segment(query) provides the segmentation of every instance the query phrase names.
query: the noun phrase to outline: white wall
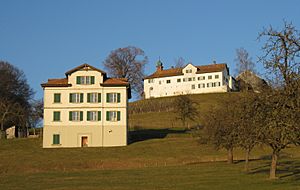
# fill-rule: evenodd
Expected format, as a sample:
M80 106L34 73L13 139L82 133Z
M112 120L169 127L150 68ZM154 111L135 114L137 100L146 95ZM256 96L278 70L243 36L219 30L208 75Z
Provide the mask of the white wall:
M164 77L151 79L152 83L148 83L150 79L144 79L144 91L146 99L153 97L159 97L172 96L184 94L212 93L217 92L225 92L229 91L229 76L226 70L219 72L208 73L200 74L196 74L196 69L193 65L189 64L183 70L183 75L178 76ZM220 86L216 87L207 87L207 83L213 83L216 82L220 82ZM194 78L195 80L184 82L183 81L184 78ZM198 88L198 84L203 83L205 84L205 88ZM198 80L198 77L201 77L204 76L206 80ZM186 70L190 70L188 69L192 69L192 73L186 73ZM219 75L219 79L215 79L215 75ZM166 80L171 80L171 83L167 83ZM208 79L208 76L212 76L212 79ZM181 79L181 82L177 82L177 79ZM192 89L192 85L195 85L195 89ZM227 78L227 83L226 81Z
M88 136L88 146L122 146L127 145L127 106L128 100L127 87L124 86L120 87L103 87L99 84L103 82L103 77L100 72L88 70L90 71L78 71L69 76L69 84L73 85L70 87L46 87L44 90L44 120L43 143L43 148L72 147L81 147L81 136ZM95 84L91 85L76 85L76 76L95 76ZM84 93L84 99L83 103L69 103L69 93ZM93 92L101 93L101 103L87 103L87 93L91 93ZM120 93L121 97L120 103L106 103L106 93L116 93ZM106 111L120 111L121 115L120 121L106 121ZM69 111L83 111L83 121L69 121ZM101 111L101 121L87 121L87 111ZM53 141L53 134L60 134L60 145L52 145ZM53 111L60 111L60 117L61 121L53 121ZM61 103L54 103L54 93L61 93Z

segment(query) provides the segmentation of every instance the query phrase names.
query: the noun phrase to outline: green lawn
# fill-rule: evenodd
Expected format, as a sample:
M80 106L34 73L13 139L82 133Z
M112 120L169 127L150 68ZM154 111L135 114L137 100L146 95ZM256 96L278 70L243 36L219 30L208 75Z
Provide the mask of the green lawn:
M238 149L234 151L235 164L230 165L226 163L226 152L222 150L215 150L211 145L199 144L199 140L193 136L191 132L184 130L173 112L152 112L129 115L130 137L131 144L125 147L95 148L42 149L42 139L26 139L0 140L0 190L5 189L80 189L84 190L91 189L122 189L126 190L139 189L151 189L172 190L176 189L191 190L195 189L242 190L300 190L300 147L290 147L283 151L279 161L278 172L279 180L274 181L268 180L270 161L270 149L264 146L256 147L251 154L250 171L247 173L243 172L244 162L244 152ZM225 94L215 94L193 95L194 101L198 102L198 109L200 114L204 113L229 95ZM167 99L154 99L154 106ZM201 118L190 126L201 123Z
M227 154L223 151L218 151L209 145L200 145L189 133L181 133L180 130L170 131L163 131L161 136L154 136L137 141L126 147L106 148L82 148L60 149L41 149L41 139L26 139L4 140L0 141L0 189L273 189L300 189L300 148L293 147L288 149L283 153L280 161L279 172L280 179L276 181L267 180L269 169L269 155L270 150L264 147L257 147L252 154L252 159L258 159L251 162L251 171L247 173L243 172L243 161L237 161L232 166L224 162ZM235 160L243 160L243 152L240 150L235 150Z

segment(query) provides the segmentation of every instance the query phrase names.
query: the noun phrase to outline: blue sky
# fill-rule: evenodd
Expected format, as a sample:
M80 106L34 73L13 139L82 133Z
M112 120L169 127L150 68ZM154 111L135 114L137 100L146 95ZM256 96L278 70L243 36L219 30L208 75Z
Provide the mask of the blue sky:
M88 63L103 70L102 63L112 50L130 45L137 46L144 50L149 59L144 73L149 74L155 71L155 63L160 56L165 68L171 67L174 63L174 59L180 56L197 65L208 64L215 60L219 62L226 62L229 66L232 73L234 72L234 66L235 50L240 47L247 49L255 62L261 53L260 48L263 45L256 40L259 32L265 27L271 25L278 29L282 26L283 20L292 21L296 28L300 29L300 1L290 0L283 1L279 0L251 0L246 1L238 0L202 0L99 0L34 0L0 0L0 59L7 61L24 71L30 85L36 92L36 98L42 98L43 93L40 83L45 82L49 78L63 78L65 72L83 63ZM262 66L258 64L258 71L263 72Z

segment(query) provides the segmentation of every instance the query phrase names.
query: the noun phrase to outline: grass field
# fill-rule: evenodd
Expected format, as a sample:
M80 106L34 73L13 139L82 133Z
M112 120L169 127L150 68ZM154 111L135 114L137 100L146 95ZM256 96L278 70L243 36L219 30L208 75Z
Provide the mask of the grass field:
M270 150L264 147L259 147L254 150L250 164L252 170L248 173L243 172L243 153L240 149L235 151L235 164L229 165L225 162L226 154L223 150L217 151L209 145L199 145L196 139L185 133L170 133L162 138L151 138L141 141L137 141L126 147L106 148L82 148L60 149L41 149L41 139L26 139L4 140L0 141L0 155L1 159L0 168L0 189L259 189L300 189L300 149L295 147L287 149L282 155L279 167L279 173L280 179L276 181L267 180L269 169L269 154Z
M251 154L250 171L246 173L243 169L244 165L244 152L238 149L234 151L235 164L230 165L226 163L226 152L222 150L216 150L211 145L199 144L199 140L193 136L191 132L180 128L181 124L177 120L174 112L149 112L130 115L130 145L125 147L93 148L42 149L42 139L24 139L0 140L0 189L51 189L60 190L67 189L71 190L76 189L88 190L89 189L112 190L119 189L130 190L134 189L185 190L201 189L220 190L296 190L300 190L300 147L290 147L283 151L279 159L278 174L280 179L273 181L268 179L270 160L270 149L264 146L256 147ZM224 94L210 94L192 97L198 104L199 114L204 113L228 95ZM202 123L200 119L192 124ZM158 100L157 104L165 99Z

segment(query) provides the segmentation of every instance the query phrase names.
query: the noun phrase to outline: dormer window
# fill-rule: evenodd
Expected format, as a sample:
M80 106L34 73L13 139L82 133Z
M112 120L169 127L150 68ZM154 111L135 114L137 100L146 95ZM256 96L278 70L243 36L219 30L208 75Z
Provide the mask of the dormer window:
M186 73L192 73L192 69L188 69L187 68Z
M95 84L95 77L93 76L77 76L76 79L76 83L79 84L88 85Z

